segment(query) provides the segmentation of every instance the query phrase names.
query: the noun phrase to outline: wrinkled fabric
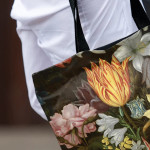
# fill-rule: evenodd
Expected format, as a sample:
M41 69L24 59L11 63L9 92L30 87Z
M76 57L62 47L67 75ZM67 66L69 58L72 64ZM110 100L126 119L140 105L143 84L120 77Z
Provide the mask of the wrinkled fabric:
M75 46L73 17L69 3L69 0L62 0L58 1L54 0L23 0L15 0L12 9L11 13L11 17L17 21L17 32L21 40L22 44L22 52L24 63L24 67L29 97L32 108L42 117L46 120L46 117L36 97L33 85L32 74L58 63L70 57L76 53ZM87 41L89 45L90 49L92 49L103 46L117 40L127 36L138 30L133 19L131 15L130 0L83 0L78 2L79 8L79 13L82 27Z

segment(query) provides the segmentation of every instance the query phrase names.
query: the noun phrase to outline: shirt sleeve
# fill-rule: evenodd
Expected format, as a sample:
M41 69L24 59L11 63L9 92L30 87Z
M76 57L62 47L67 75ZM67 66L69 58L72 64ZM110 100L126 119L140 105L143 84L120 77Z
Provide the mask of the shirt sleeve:
M17 21L17 32L20 38L22 45L22 52L26 82L28 90L28 96L32 107L42 118L47 119L37 99L35 92L34 85L32 79L32 74L36 72L40 71L60 62L75 54L75 49L74 28L73 19L71 11L68 0L63 0L56 2L56 0L50 0L52 1L47 0L43 1L44 0L32 0L34 1L26 0L27 1L20 0L16 0L13 5L11 13L11 17Z
M46 55L37 44L37 38L33 32L31 30L27 29L22 30L18 29L17 30L17 31L22 43L22 51L24 66L26 81L28 91L28 95L30 102L30 103L32 107L42 118L46 119L46 117L43 110L40 105L35 94L34 86L33 83L32 78L32 74L45 68L49 67L51 63L49 59Z

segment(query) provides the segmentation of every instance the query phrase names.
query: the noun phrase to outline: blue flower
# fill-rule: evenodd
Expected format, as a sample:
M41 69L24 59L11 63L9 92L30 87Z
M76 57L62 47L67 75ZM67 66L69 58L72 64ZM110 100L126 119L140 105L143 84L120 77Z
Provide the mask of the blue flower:
M144 99L140 99L138 96L135 100L131 101L130 102L126 104L130 110L131 112L131 117L137 119L138 119L142 118L144 114L146 111L145 107L144 106Z

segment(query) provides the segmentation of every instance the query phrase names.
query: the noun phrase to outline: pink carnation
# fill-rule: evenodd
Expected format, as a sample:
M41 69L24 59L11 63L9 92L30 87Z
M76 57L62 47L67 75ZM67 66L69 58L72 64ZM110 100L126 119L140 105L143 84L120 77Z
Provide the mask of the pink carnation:
M69 149L79 144L81 144L81 140L74 134L69 134L64 137L64 139L68 141L68 142L72 144L66 144L62 143L59 145L67 145L65 146Z
M62 114L63 118L67 119L68 120L72 123L72 125L78 129L79 133L80 136L83 137L80 133L81 133L82 128L84 121L85 121L90 117L95 117L96 115L96 109L93 109L95 108L89 106L89 104L85 104L85 105L79 107L79 108L71 104L70 104L66 106L65 105L62 111ZM86 133L88 133L95 132L96 128L95 123L89 123L89 124L84 126L84 130L85 136L87 136Z
M89 124L84 126L84 136L87 137L87 133L95 132L96 131L96 127L95 122L93 123L89 123ZM82 128L83 127L79 127L78 129L78 133L80 137L83 137Z
M50 125L51 125L55 133L58 137L62 137L70 143L73 145L67 144L65 144L67 148L72 148L74 144L75 145L81 144L81 140L74 134L73 133L69 134L69 131L73 130L73 129L75 126L78 130L78 134L81 138L83 137L82 128L83 124L87 119L91 117L95 117L96 115L96 109L93 109L95 108L89 106L89 104L86 104L79 107L79 108L73 105L73 104L69 104L65 106L64 106L62 111L62 115L57 113L55 113L53 117L50 117L51 121L50 120ZM91 123L90 123L84 126L84 136L87 137L87 133L95 132L96 130L95 122ZM61 143L61 145L64 145L64 143Z
M57 113L55 113L53 117L50 117L51 120L50 123L51 126L57 136L61 137L65 136L68 132L74 128L70 121L65 119L63 119L62 115Z

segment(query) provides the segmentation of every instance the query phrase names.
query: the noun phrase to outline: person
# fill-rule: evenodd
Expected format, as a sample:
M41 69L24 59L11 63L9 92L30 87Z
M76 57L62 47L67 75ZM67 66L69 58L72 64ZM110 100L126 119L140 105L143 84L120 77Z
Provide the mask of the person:
M64 60L70 57L76 53L75 45L74 24L72 12L70 7L69 0L58 0L60 1L52 0L15 0L11 12L11 17L17 21L17 32L19 36L22 43L22 51L26 80L31 107L43 118L46 119L46 117L36 97L32 78L32 74L39 71L43 70ZM131 11L130 0L82 0L80 1L78 0L78 6L81 23L86 40L91 50L108 44L118 40L131 34L137 31L138 29L132 17ZM142 0L141 3L143 5Z

